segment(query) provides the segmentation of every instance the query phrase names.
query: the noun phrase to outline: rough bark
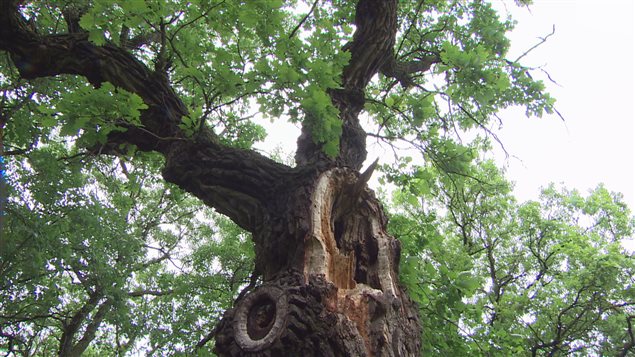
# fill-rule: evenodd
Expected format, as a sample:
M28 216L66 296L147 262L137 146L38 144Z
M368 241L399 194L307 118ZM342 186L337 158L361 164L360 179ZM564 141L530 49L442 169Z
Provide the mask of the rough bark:
M290 266L276 275L266 276L265 285L258 288L239 301L234 309L228 311L217 331L216 350L220 355L239 356L315 355L324 356L401 356L418 355L420 328L417 309L398 284L399 242L385 233L386 220L381 207L369 190L357 191L358 174L347 168L335 168L319 174L310 186L303 184L296 189L295 196L285 214L295 218L284 220L291 224L286 234L282 232L287 238L280 242L278 259L288 261ZM259 238L268 245L280 240L273 236ZM281 254L282 244L288 247ZM308 195L310 204L305 204ZM292 241L287 237L298 237Z
M342 74L343 88L330 90L331 99L340 112L343 128L339 156L327 158L306 127L298 141L297 168L286 167L254 152L221 145L210 131L204 130L193 138L185 136L178 126L187 109L171 87L165 74L151 70L126 50L112 45L96 46L88 41L85 33L40 35L30 30L17 10L17 1L0 0L0 49L9 53L22 77L29 79L67 74L83 76L95 86L108 82L139 95L149 107L141 115L143 130L131 126L128 131L111 135L103 153L121 143L134 144L142 150L161 152L165 158L164 177L216 209L253 234L256 250L256 273L263 277L264 284L244 296L226 314L216 330L216 351L223 356L323 355L328 356L414 356L419 354L420 325L416 308L398 283L399 243L386 233L386 220L381 206L358 173L366 157L365 134L357 118L364 105L364 88L379 70L395 69L393 50L397 25L397 0L359 0L356 13L356 31L346 50L351 51L351 61Z

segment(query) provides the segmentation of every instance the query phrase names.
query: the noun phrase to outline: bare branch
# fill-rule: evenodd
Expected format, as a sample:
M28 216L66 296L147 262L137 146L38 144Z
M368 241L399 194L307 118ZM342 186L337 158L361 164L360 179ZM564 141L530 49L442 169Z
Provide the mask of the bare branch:
M162 291L158 290L139 290L128 292L128 296L133 297L154 296L164 296L172 294L174 291L171 289Z
M514 62L519 62L520 60L521 59L527 55L535 49L546 42L548 38L554 35L555 33L555 23L552 27L552 32L544 37L540 37L540 42L539 42L530 48L513 61Z

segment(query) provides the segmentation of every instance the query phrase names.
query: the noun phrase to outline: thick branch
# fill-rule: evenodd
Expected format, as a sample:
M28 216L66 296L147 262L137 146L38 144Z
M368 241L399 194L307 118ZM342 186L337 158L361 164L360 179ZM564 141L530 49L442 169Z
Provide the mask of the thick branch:
M622 357L627 356L629 352L633 351L635 348L635 333L633 332L633 328L631 320L635 319L635 315L631 315L626 318L627 326L627 334L629 338L629 340L623 345L621 350L619 351L618 356Z
M166 166L163 172L164 178L198 197L206 203L229 217L242 227L252 232L259 231L270 203L275 202L278 195L293 178L293 172L289 167L275 162L252 151L224 147L211 142L195 143L188 141L173 143L171 150L166 156Z
M82 15L86 12L86 7L78 6L72 3L67 5L62 11L63 17L67 25L68 33L77 33L82 32L82 30L79 23Z
M123 143L136 145L140 150L161 152L166 158L165 178L200 198L208 205L214 207L248 230L252 230L262 218L262 208L270 199L271 188L285 181L282 176L290 173L290 169L253 152L222 146L208 129L203 128L195 138L188 138L178 126L189 111L169 84L165 75L151 70L125 49L109 44L97 46L89 42L85 33L40 35L32 31L18 11L16 1L0 0L0 49L9 52L22 77L30 79L68 74L84 76L95 87L107 82L140 96L149 108L141 113L142 127L129 126L126 132L111 133L107 145L96 150L101 153L109 153Z
M364 99L363 91L372 78L386 63L394 58L393 50L397 28L397 0L359 0L356 9L355 21L356 29L352 40L343 48L351 53L351 58L349 63L344 69L342 76L343 89L330 91L332 102L339 110L342 123L342 135L340 141L340 152L337 159L338 165L351 167L356 170L360 169L366 157L365 141L366 135L359 122L358 116L364 105ZM313 140L309 128L303 126L302 135L299 139L296 160L298 164L305 165L321 161L331 161L321 151L321 146L316 144Z
M99 289L89 295L89 300L83 305L81 309L77 311L69 321L63 321L63 332L61 338L59 349L59 355L71 355L71 351L73 351L73 339L90 312L98 305L99 301L103 298L103 294Z
M112 304L110 301L104 301L98 309L87 326L83 335L81 339L73 346L70 356L81 356L83 353L94 339L98 329L106 315L110 311Z
M351 53L351 59L343 74L343 84L345 89L352 90L363 90L375 74L389 61L393 58L393 50L397 28L397 0L360 0L357 5L355 23L357 28L352 41L346 47Z
M141 116L145 131L132 129L126 134L121 135L122 141L137 145L143 150L162 150L168 143L158 138L183 136L178 128L181 118L189 113L187 109L168 84L165 77L154 73L124 49L111 45L97 46L89 42L86 33L78 33L47 35L40 35L30 30L15 6L10 5L13 1L5 0L0 3L0 50L8 51L22 78L31 79L68 74L84 76L94 86L98 87L105 81L140 96L149 107Z
M436 55L430 55L418 60L405 62L398 62L396 59L392 58L381 68L381 73L389 77L397 79L404 88L411 87L414 83L412 75L417 73L424 72L430 69L433 64L440 62L440 57Z

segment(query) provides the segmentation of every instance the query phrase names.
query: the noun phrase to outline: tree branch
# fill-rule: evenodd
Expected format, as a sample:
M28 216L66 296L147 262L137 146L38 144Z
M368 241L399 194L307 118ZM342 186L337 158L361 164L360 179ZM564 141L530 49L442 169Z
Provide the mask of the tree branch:
M635 315L629 315L631 316L627 316L626 320L627 326L627 334L629 338L629 341L625 343L624 344L619 352L618 356L623 357L627 356L629 352L633 351L635 348L635 335L633 331L633 328L631 320L635 319Z
M87 326L82 337L73 347L70 354L72 356L80 356L86 349L95 337L97 330L101 324L101 323L112 306L112 303L108 300L101 304L97 311L92 318L90 322Z
M556 24L552 25L552 32L543 37L539 37L540 41L530 48L523 53L512 62L517 63L521 60L521 59L527 55L535 49L545 43L548 39L550 37L554 35L556 30L554 25Z
M62 321L62 334L59 347L59 351L60 355L69 355L73 349L73 340L81 325L88 315L97 305L103 297L101 290L97 290L90 294L88 301L84 304L80 310L75 313L69 321Z
M173 290L169 289L169 290L162 291L158 290L139 290L128 292L128 296L133 297L140 297L148 295L153 296L162 296L169 295L173 293Z
M115 86L139 95L149 107L142 115L142 122L147 131L154 133L155 137L132 128L122 135L126 141L146 150L161 150L167 145L158 141L156 137L183 136L178 127L182 117L189 114L185 106L162 76L157 75L125 50L110 44L97 46L89 42L87 33L79 33L48 35L39 35L29 29L16 6L12 6L12 1L5 0L0 3L0 49L9 52L16 67L23 78L30 79L68 74L85 76L93 86L98 87L104 82L109 82Z
M393 50L397 28L397 1L371 0L359 0L356 10L355 24L357 28L352 41L344 47L351 52L351 58L348 66L344 69L343 78L343 87L349 90L363 90L374 75L388 62L393 58Z
M355 22L356 29L352 41L345 45L343 49L350 52L351 56L349 63L343 70L342 79L343 89L333 89L329 91L333 103L339 110L342 123L342 133L340 141L340 152L336 160L339 165L351 167L356 170L360 169L366 157L366 133L361 127L358 117L364 105L364 90L371 79L387 62L394 58L393 54L397 29L397 8L398 2L394 0L359 0L356 7ZM303 125L302 134L298 141L298 149L296 155L296 162L300 165L305 165L333 161L322 152L321 145L315 143L308 127Z
M98 88L104 81L140 96L149 108L141 112L142 127L127 125L127 131L110 133L107 144L96 150L100 153L114 153L121 143L136 145L141 151L158 151L166 157L164 178L200 198L208 205L225 214L245 229L253 231L263 219L263 207L273 200L275 188L288 181L284 178L292 175L292 169L254 152L223 146L210 129L201 130L194 138L188 137L179 127L183 117L189 115L187 108L170 85L165 74L153 71L126 50L109 43L100 47L88 41L87 33L40 35L32 31L18 10L17 1L0 0L0 50L8 51L21 76L26 79L31 79L68 74L82 76Z
M315 0L311 7L309 11L301 20L292 31L289 36L291 39L302 26L304 23L311 15L315 9L319 1L320 0Z
M439 63L441 59L438 55L429 55L417 60L405 62L398 62L395 58L391 58L381 69L381 73L389 77L397 79L403 88L408 88L414 85L414 82L411 75L416 73L428 71L434 63Z

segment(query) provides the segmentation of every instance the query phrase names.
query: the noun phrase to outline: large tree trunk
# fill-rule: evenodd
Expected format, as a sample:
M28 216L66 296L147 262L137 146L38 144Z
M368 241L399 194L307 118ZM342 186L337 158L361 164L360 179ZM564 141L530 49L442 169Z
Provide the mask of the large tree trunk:
M254 235L261 268L264 274L264 284L237 301L235 308L227 311L216 334L216 350L220 355L239 356L250 355L261 356L299 355L318 356L406 356L418 354L420 342L420 328L417 310L398 283L399 243L385 232L386 219L378 202L369 190L363 189L365 182L359 181L356 173L348 169L334 168L308 177L305 181L283 194L281 211L277 214L271 229Z
M28 79L66 74L83 75L96 87L106 81L139 95L149 107L141 115L143 130L132 126L125 132L112 134L99 152L108 153L122 143L134 144L142 150L161 152L166 160L163 176L216 209L253 234L256 252L256 274L262 277L263 284L238 299L234 308L226 312L216 331L216 352L223 356L263 355L378 356L415 356L419 354L420 327L417 308L402 289L398 280L399 243L386 233L386 218L380 204L365 184L373 170L361 175L357 173L366 158L365 134L357 118L364 105L364 89L376 72L393 73L397 67L393 52L396 29L397 0L360 0L357 6L354 37L346 47L352 58L342 74L342 88L329 90L333 104L339 109L343 127L339 155L335 158L326 157L306 126L298 142L296 169L279 164L254 152L222 145L211 131L204 129L194 137L188 137L179 128L180 118L187 114L186 108L170 86L166 75L150 69L124 49L112 45L96 46L88 41L85 33L42 36L29 29L14 0L0 0L0 49L9 52L22 77Z
M227 160L226 167L217 160L213 164L204 148L194 147L169 155L164 177L206 200L224 200L231 203L230 208L259 213L253 217L237 211L223 211L252 232L256 251L256 273L262 276L264 283L238 300L234 309L228 310L216 332L216 352L223 356L264 355L276 356L280 355L385 356L399 356L418 355L420 340L420 327L417 310L399 284L398 269L400 250L398 241L386 233L386 219L380 204L365 184L373 169L359 175L356 171L334 165L322 167L314 166L288 169L266 161L252 167L247 177L227 174L226 179L251 184L254 191L250 196L217 190L213 196L210 186L231 184L213 180L221 170L241 169L234 164L248 159L240 156ZM199 162L211 162L207 167L192 171L189 166ZM254 183L258 179L271 185L256 187ZM249 216L257 219L239 218Z

